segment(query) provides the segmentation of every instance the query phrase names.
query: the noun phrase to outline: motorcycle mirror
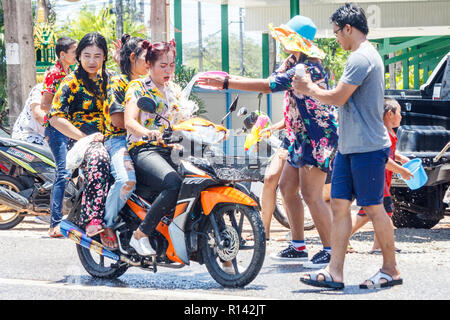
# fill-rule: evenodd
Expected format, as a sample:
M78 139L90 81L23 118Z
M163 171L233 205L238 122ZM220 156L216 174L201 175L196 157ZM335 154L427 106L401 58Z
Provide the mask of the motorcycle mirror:
M234 112L236 110L237 104L239 97L239 95L237 95L233 101L229 108L229 112Z
M230 106L228 110L229 110L227 114L222 118L221 123L222 124L229 115L236 110L237 104L239 97L239 95L237 95Z
M142 96L144 97L140 97L137 101L137 107L143 111L154 114L156 111L157 105L156 107L156 102L152 99L148 97Z
M242 107L238 110L237 115L239 117L241 117L247 115L248 111L246 107Z

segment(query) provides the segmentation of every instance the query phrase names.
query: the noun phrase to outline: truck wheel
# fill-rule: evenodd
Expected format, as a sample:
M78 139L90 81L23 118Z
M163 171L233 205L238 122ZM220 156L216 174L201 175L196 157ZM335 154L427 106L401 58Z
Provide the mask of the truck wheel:
M431 219L423 215L411 212L404 210L395 210L392 216L393 223L395 227L400 228L418 228L429 229L435 226L442 218L437 218Z
M435 186L426 186L416 190L411 190L406 187L395 187L391 188L391 192L394 203L394 211L392 217L394 226L398 228L422 228L429 229L436 225L444 216L447 205L442 201L448 186L446 185L437 185Z

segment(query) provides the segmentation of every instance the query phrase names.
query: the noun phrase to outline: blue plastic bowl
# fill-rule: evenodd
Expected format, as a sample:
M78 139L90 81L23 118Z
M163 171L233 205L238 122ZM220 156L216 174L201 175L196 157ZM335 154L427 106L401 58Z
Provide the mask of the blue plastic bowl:
M408 180L406 180L402 178L411 190L419 189L420 188L424 185L425 185L428 179L428 177L422 163L421 159L414 159L402 165L406 168L413 174L413 177ZM401 175L399 175L400 177L401 179Z

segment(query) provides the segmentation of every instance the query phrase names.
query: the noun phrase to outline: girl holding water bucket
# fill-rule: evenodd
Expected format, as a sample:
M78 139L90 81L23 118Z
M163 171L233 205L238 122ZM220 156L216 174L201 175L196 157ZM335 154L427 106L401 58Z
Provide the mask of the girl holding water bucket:
M396 163L399 162L402 164L408 163L410 159L402 155L396 151L397 137L393 129L399 127L402 119L401 112L401 108L397 101L393 99L385 99L384 104L384 110L383 121L388 131L391 142L390 156L386 164L385 179L384 199L383 203L387 214L391 217L394 209L390 191L389 192L393 173L397 173L406 181L411 180L413 176L409 169ZM361 208L355 218L352 219L352 235L368 222L371 221L362 208ZM373 246L369 253L374 254L381 254L381 248L375 234ZM353 250L349 244L348 252L353 252ZM395 250L398 252L401 250L397 249Z

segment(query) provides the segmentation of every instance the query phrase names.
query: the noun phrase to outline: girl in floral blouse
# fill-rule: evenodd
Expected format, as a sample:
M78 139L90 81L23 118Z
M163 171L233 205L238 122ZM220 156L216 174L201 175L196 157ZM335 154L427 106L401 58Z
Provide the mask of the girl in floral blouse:
M80 226L86 227L86 234L90 237L100 234L103 244L107 246L104 239L104 233L103 220L106 197L108 193L109 185L110 158L106 149L103 144L104 121L103 114L103 107L108 77L105 65L107 58L107 44L105 38L98 33L89 33L82 38L76 50L76 56L78 63L76 70L62 81L54 97L49 115L51 126L73 140L78 140L88 135L95 134L94 140L87 149L81 168L86 177L86 186L82 196L82 204L79 222Z
M151 193L158 194L144 220L131 238L130 245L141 255L153 255L155 251L150 244L148 236L153 232L162 217L175 207L182 180L176 171L176 167L170 157L172 148L164 144L162 140L162 132L169 126L166 122L157 118L156 115L140 110L137 105L137 99L144 96L154 100L157 107L155 112L164 117L171 119L170 112L175 106L169 104L163 88L173 79L175 71L175 42L171 42L158 42L150 45L146 55L146 60L150 65L150 72L148 78L131 81L126 92L126 104L124 118L128 134L129 151L134 163L138 184L145 187ZM151 142L147 142L142 139L145 135Z

